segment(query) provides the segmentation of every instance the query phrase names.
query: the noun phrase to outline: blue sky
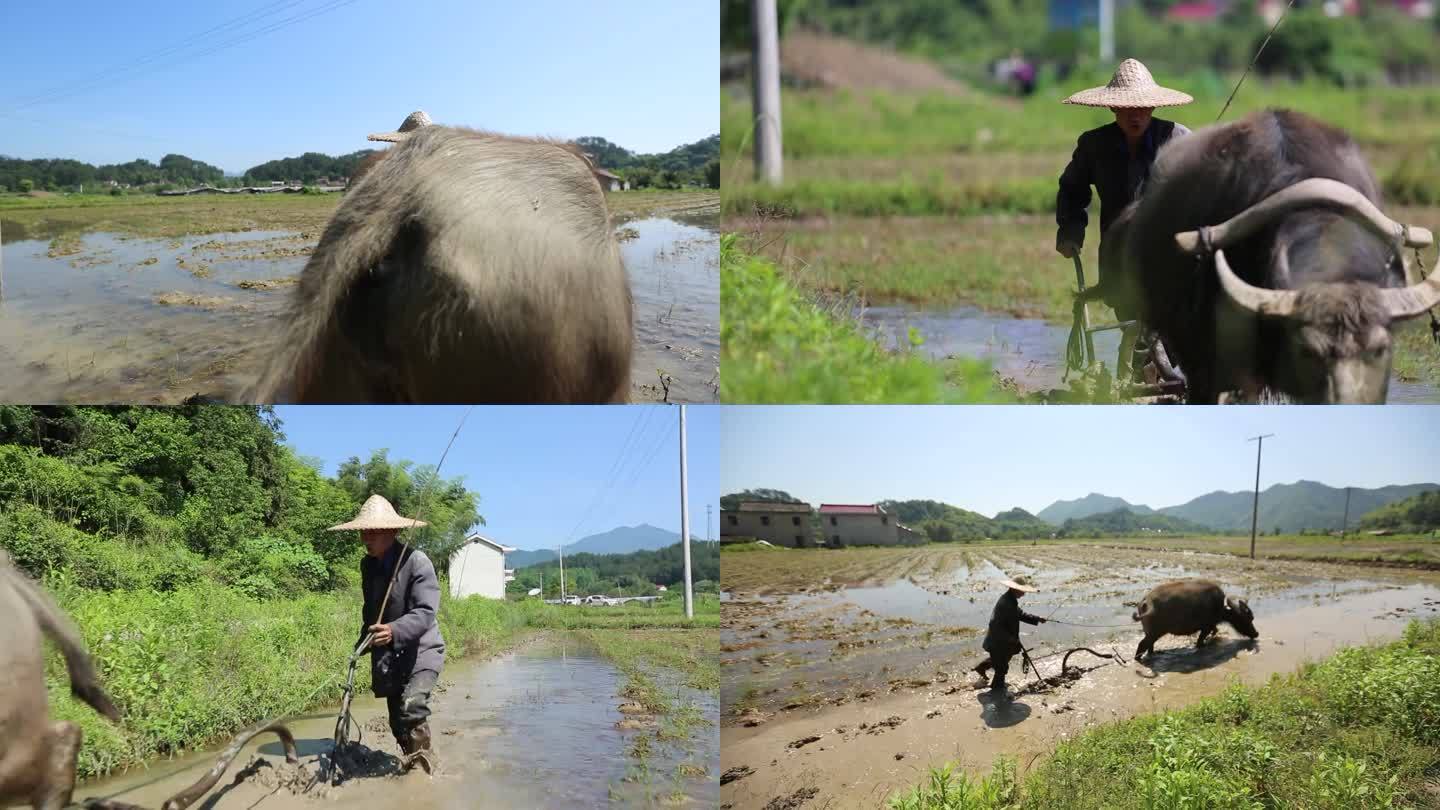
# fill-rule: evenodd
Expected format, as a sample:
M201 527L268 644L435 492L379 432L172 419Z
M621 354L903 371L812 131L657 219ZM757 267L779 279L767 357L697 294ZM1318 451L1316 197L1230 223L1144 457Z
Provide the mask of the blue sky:
M0 155L27 158L70 157L98 165L180 153L236 173L268 160L315 151L333 155L386 145L365 141L366 134L395 129L412 109L425 109L435 121L524 135L601 136L636 152L663 152L719 131L717 3L713 0L529 0L519 3L484 0L220 0L202 3L161 0L133 3L75 0L64 3L4 2L4 46L0 48ZM91 82L95 85L67 98L18 107L42 95ZM205 55L207 50L281 24L278 29ZM237 24L197 37L238 19Z
M646 523L680 533L678 407L658 405L617 406L477 406L470 412L439 473L448 479L463 475L465 486L481 495L479 512L487 522L482 531L495 540L524 550L555 545L560 538L578 539L624 525ZM277 406L287 444L303 456L319 457L328 476L352 455L367 460L374 449L388 448L390 460L409 459L420 465L437 465L467 406ZM714 506L711 534L717 536L719 423L718 405L686 407L688 484L691 536L706 538L706 504Z
M1250 490L1254 485L1256 444L1245 439L1266 433L1260 487L1304 479L1336 486L1374 487L1392 484L1440 483L1440 407L1394 405L1305 407L782 406L726 406L722 415L721 494L762 487L784 490L810 503L866 503L888 499L928 499L946 502L987 515L1018 506L1034 513L1058 499L1075 499L1094 491L1156 508L1180 504L1206 492Z

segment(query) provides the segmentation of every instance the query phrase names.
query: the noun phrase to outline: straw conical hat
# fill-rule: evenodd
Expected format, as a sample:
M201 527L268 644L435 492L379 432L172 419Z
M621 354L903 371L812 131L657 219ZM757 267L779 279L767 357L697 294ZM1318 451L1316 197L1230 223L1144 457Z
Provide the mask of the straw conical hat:
M415 131L433 123L428 114L423 111L416 111L407 116L395 132L368 134L367 139L373 141L396 142L404 141Z
M1118 67L1107 85L1080 91L1065 99L1063 103L1097 107L1136 108L1147 108L1184 105L1194 101L1193 97L1180 91L1159 86L1154 80L1149 70L1138 60L1127 58Z
M356 518L348 522L329 527L331 531L374 529L396 529L428 525L422 521L418 521L398 515L389 501L379 494L373 494L363 504Z
M1029 579L1023 576L1019 576L1014 579L1001 580L1001 584L1005 585L1008 588L1028 593L1033 593L1039 589L1029 584Z

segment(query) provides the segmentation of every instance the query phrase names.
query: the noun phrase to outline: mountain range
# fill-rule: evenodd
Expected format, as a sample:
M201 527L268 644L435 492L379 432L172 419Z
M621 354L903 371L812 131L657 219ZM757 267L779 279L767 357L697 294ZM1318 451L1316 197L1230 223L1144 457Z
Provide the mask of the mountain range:
M1248 531L1251 524L1253 491L1230 492L1214 491L1179 505L1155 509L1145 505L1128 503L1124 499L1093 493L1079 499L1057 501L1039 512L1036 516L1056 527L1067 521L1125 509L1138 515L1157 514L1176 518L1217 531ZM1262 490L1259 500L1258 525L1262 531L1296 532L1303 529L1322 530L1340 529L1345 519L1346 490L1312 481L1299 481L1292 484L1278 484ZM1424 492L1440 490L1440 484L1395 485L1371 489L1350 488L1349 525L1354 526L1366 513Z
M588 536L566 546L567 555L579 553L606 554L620 554L643 550L659 550L680 542L680 533L645 524L635 526L619 527L603 533ZM509 567L517 569L557 559L558 555L554 549L518 550L506 555L506 562ZM692 541L699 540L692 534Z

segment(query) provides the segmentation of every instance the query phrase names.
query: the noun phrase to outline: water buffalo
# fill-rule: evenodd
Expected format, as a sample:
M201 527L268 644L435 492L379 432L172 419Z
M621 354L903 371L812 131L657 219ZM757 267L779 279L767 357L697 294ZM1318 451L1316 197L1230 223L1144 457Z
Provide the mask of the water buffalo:
M1214 635L1218 624L1224 621L1251 640L1259 636L1253 622L1253 613L1244 599L1227 598L1219 585L1213 581L1198 579L1186 579L1162 584L1152 589L1140 602L1131 619L1141 621L1145 634L1135 653L1136 659L1153 652L1154 642L1167 634L1184 635L1199 632L1195 647L1201 646L1208 636Z
M628 399L634 330L632 295L602 190L584 156L570 143L508 137L469 129L431 125L368 162L328 224L292 298L283 337L263 374L238 397L247 403L610 403Z
M0 551L0 647L0 734L0 807L26 803L39 810L57 810L69 804L75 784L75 769L82 731L72 722L50 722L45 679L45 657L42 638L47 636L56 644L66 663L72 694L112 721L118 721L121 714L102 687L76 628L47 594L13 566L7 553Z
M1393 323L1418 316L1440 302L1440 266L1425 280L1408 288L1402 246L1425 246L1433 240L1428 230L1398 225L1379 212L1379 186L1355 143L1340 130L1294 111L1264 110L1228 124L1204 128L1163 146L1123 232L1122 278L1105 285L1137 307L1140 317L1156 330L1187 378L1190 403L1213 403L1226 391L1281 395L1305 403L1384 403L1388 391Z

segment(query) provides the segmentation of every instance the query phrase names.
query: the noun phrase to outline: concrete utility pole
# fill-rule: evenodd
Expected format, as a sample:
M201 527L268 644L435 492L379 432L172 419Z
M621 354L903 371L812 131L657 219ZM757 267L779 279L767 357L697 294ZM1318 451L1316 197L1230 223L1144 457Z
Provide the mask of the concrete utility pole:
M684 558L684 601L686 618L693 618L693 601L688 503L687 467L685 425L685 405L681 403L679 423L681 520L681 529Z
M1257 460L1254 499L1252 509L1252 526L1250 558L1255 560L1256 531L1258 518L1258 506L1259 484L1261 454L1263 450L1263 438L1271 437L1275 434L1265 434L1247 440L1258 441L1257 448Z
M706 507L707 513L707 532L706 543L712 542L711 525L712 505L708 503Z
M1346 499L1343 522L1342 523L1342 540L1344 539L1348 531L1348 514L1350 503L1351 487L1346 487Z
M782 181L782 139L777 0L752 0L752 61L755 151L755 176L757 181L777 185Z
M566 594L565 589L565 580L563 562L563 542L558 548L559 552L560 566L560 583L561 601L562 607L565 603Z
M1103 65L1109 65L1114 59L1114 0L1099 0L1100 55L1100 59Z

